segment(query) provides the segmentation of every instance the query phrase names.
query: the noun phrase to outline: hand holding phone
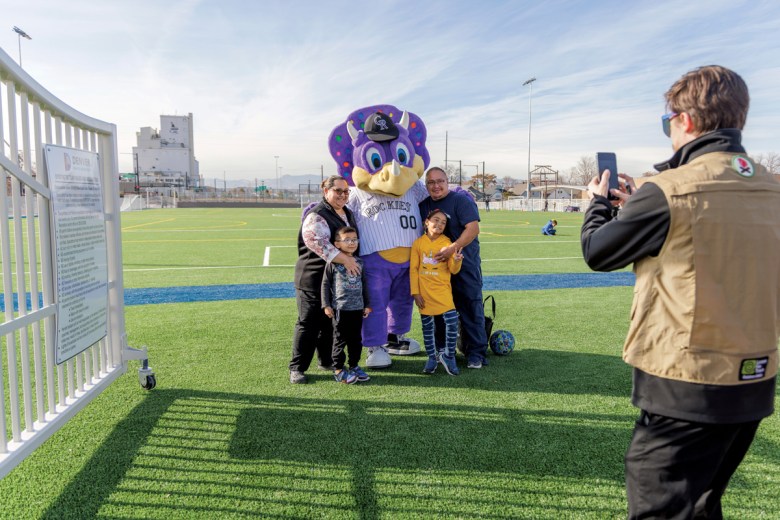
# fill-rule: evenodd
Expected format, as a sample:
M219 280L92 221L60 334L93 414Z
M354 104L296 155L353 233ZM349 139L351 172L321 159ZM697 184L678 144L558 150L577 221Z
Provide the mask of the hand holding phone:
M619 179L615 153L600 152L596 154L598 174L599 180L605 170L610 170L608 200L614 200L618 199L611 192L612 189L619 189Z

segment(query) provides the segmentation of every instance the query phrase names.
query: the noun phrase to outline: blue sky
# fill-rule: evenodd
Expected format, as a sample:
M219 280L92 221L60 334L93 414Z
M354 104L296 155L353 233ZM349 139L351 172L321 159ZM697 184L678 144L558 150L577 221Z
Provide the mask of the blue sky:
M697 66L716 63L738 71L751 90L751 108L743 139L750 153L780 152L777 127L780 120L780 3L768 1L597 1L585 2L455 1L221 1L77 0L0 0L4 28L0 25L0 48L18 61L18 42L12 26L22 27L34 40L22 40L23 68L51 92L80 111L119 126L120 171L131 171L135 132L142 126L159 127L159 114L194 114L196 154L204 177L253 180L274 178L274 156L278 154L283 176L336 171L326 145L329 132L355 108L385 102L419 114L427 124L432 164L441 164L445 157L445 132L449 134L448 157L470 165L485 161L488 173L525 179L528 159L529 88L521 83L534 76L532 96L531 162L567 172L580 157L600 151L616 151L620 170L638 175L672 154L659 122L664 109L663 92L685 72Z

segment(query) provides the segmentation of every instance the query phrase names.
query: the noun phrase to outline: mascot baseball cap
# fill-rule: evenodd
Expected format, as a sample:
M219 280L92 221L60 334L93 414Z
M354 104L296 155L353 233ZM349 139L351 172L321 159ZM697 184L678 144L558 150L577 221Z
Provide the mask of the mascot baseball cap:
M399 135L399 130L393 122L390 117L380 112L376 112L369 115L364 125L364 134L371 140L377 142L391 141L397 139Z

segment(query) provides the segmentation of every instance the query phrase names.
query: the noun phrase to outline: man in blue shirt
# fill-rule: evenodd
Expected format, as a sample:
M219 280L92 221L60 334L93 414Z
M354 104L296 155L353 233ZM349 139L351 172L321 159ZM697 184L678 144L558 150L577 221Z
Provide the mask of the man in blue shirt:
M450 192L446 173L441 168L431 167L426 174L426 186L430 195L420 203L420 214L427 215L432 209L438 209L449 215L444 234L453 242L450 246L443 249L435 259L444 262L460 248L464 257L462 267L459 273L452 276L453 299L460 318L463 349L468 361L467 368L478 369L487 364L486 356L488 339L486 334L482 292L482 279L480 250L478 238L479 230L479 213L476 205L470 197Z

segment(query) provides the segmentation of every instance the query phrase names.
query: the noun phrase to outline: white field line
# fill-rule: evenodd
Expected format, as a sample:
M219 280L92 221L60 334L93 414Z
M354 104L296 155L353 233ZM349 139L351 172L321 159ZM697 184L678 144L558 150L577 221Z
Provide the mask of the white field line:
M270 257L271 249L274 248L283 248L298 247L296 246L266 246L264 254L263 267L269 267L270 265Z
M541 257L533 258L511 258L489 259L482 259L482 263L489 262L503 262L510 261L514 262L521 261L542 261L559 260L582 259L582 256L575 257L551 257L545 258Z
M480 245L495 244L553 244L580 243L580 240L559 240L555 238L546 238L548 239L543 239L527 241L502 241L484 240L480 239Z
M161 271L192 270L225 269L251 269L267 267L277 268L282 267L287 268L294 267L294 264L275 264L273 265L264 263L263 265L226 266L205 266L158 268L126 269L123 272L138 272ZM483 259L482 262L507 262L530 261L574 260L583 258L578 256L576 257L547 257L525 258L511 258L489 259ZM292 246L279 246L282 247L294 247Z
M286 230L293 231L297 231L299 228L252 228L254 229L246 228L235 228L228 227L224 228L194 229L158 229L154 230L150 229L141 229L137 230L129 229L123 229L122 232L135 233L135 232L142 233L186 233L190 232L199 233L218 231L223 232L242 232L240 233L259 231L282 231Z
M191 270L231 269L258 269L264 267L294 267L294 264L288 265L281 265L253 265L231 266L200 266L184 267L150 268L128 269L124 269L124 272L139 272L162 271Z

